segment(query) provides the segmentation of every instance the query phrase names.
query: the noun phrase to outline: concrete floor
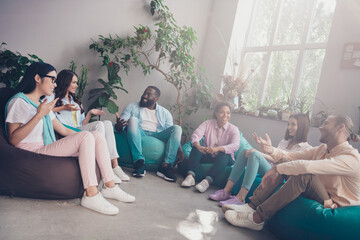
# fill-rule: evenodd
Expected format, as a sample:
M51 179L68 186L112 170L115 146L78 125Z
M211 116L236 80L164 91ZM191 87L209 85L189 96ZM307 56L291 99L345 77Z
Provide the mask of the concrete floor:
M131 178L130 183L122 183L119 187L136 196L136 202L129 204L121 203L114 200L109 200L119 208L120 212L117 216L106 216L84 208L79 205L80 199L66 200L45 200L21 198L11 198L7 196L0 196L0 239L34 239L38 240L45 239L156 239L189 239L193 240L212 239L276 239L266 228L260 232L234 227L228 224L221 209L216 202L208 200L208 194L218 189L210 188L206 193L201 194L191 189L180 188L181 178L175 183L169 183L158 177L153 173L149 173L142 179ZM196 217L195 210L204 217L218 214L218 221L214 221L212 225L202 225ZM132 169L124 169L129 175Z

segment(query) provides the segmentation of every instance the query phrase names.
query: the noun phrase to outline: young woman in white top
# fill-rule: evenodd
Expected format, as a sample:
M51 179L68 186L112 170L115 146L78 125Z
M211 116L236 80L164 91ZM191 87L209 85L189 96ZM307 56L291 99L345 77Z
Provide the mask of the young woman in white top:
M217 191L209 196L211 200L219 201L220 206L227 204L236 204L240 205L245 203L245 199L258 173L262 177L271 167L272 158L268 155L260 152L254 149L247 150L242 151L237 158L226 185L224 189ZM289 117L288 124L284 139L280 141L278 148L291 152L303 150L311 147L307 142L307 137L309 129L309 118L307 114L294 114ZM241 188L239 192L236 196L231 196L231 191L236 183L240 178L245 170L245 173ZM256 134L253 134L256 142L258 142L258 138Z
M110 198L125 202L133 202L136 198L122 191L114 182L114 174L111 167L110 161L110 157L104 137L98 132L90 132L88 131L76 132L62 125L57 119L52 111L56 101L48 102L46 98L42 103L39 99L44 95L48 96L52 94L56 86L56 80L57 74L54 67L45 63L36 62L29 66L22 80L17 88L17 93L10 99L6 107L6 122L8 139L10 143L17 147L34 152L54 156L78 156L81 174L85 191L84 195L81 200L82 206L107 215L114 215L119 212L118 208L103 198ZM104 186L100 194L97 188L98 184L95 170L96 162L99 167L104 182ZM66 137L59 140L55 139L54 130L61 135Z
M100 131L106 139L114 173L122 180L115 179L116 184L122 181L129 181L130 179L128 175L126 175L118 164L117 159L119 156L116 148L116 144L112 122L107 120L103 121L96 121L89 123L89 121L93 115L102 115L105 113L98 109L92 109L85 115L82 105L79 99L77 98L75 93L78 87L78 77L72 70L62 70L57 77L55 93L50 100L54 98L58 98L53 111L60 122L69 126L83 130L92 131Z

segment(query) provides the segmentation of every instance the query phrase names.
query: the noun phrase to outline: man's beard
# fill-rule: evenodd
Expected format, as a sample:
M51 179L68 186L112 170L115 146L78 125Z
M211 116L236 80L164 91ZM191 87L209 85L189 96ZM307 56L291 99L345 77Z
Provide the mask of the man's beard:
M151 106L155 103L155 100L149 100L149 98L147 102L144 102L142 98L141 97L140 106L141 107L146 107L147 108Z

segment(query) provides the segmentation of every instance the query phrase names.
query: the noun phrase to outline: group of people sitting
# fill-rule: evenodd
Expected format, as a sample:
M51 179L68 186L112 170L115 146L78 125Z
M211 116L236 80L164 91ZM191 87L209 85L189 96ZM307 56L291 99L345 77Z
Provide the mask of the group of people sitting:
M215 201L219 201L228 222L235 226L259 230L263 228L264 222L289 203L301 195L319 202L326 208L333 208L352 205L360 205L360 156L358 151L349 144L349 140L358 141L360 137L355 133L353 124L349 116L338 114L329 116L320 128L322 146L312 147L306 142L309 129L309 116L304 114L295 114L290 116L284 139L274 148L268 135L264 139L254 134L255 141L260 144L261 151L253 149L244 149L235 160L234 153L239 149L240 141L239 129L229 122L231 114L231 106L227 103L222 102L215 107L213 118L202 123L193 133L191 139L193 147L188 160L188 174L181 184L182 187L194 187L200 192L205 192L213 182L229 165L233 165L232 171L224 189L219 190L208 197ZM92 109L85 114L82 104L75 94L78 80L77 75L69 70L63 70L58 74L52 65L38 62L30 65L17 88L17 93L6 104L6 125L9 142L17 147L38 153L56 156L78 156L80 169L85 192L81 200L81 206L108 215L116 215L120 210L104 198L115 199L122 202L135 202L135 197L123 191L117 184L131 180L118 164L117 160L119 156L116 147L113 125L110 121L98 121L90 122L91 116L104 114L101 110ZM166 144L164 159L157 172L158 176L173 183L177 180L174 170L177 161L184 161L184 156L180 144L182 130L180 126L174 125L172 116L168 110L157 103L161 92L156 86L150 86L145 89L140 101L128 105L120 116L116 114L115 131L126 131L134 166L133 177L143 178L146 173L146 160L142 151L141 136L151 136L159 139ZM196 185L195 178L199 164L206 162L213 164L205 179ZM258 173L262 180L261 185L254 191L249 203L245 203L245 199ZM104 185L100 193L97 187L96 162L99 167ZM240 191L235 196L231 195L234 186L245 172ZM64 137L56 141L54 130ZM274 192L282 183L283 185L278 191Z

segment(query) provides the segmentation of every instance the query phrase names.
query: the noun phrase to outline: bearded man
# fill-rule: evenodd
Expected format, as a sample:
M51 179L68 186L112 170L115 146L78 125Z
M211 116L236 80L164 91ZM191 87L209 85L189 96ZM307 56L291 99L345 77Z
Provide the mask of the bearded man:
M123 131L125 128L127 132L127 136L135 169L132 175L139 178L145 176L146 172L145 158L142 152L141 140L142 136L152 136L166 143L165 154L163 162L157 172L158 176L163 178L168 181L172 182L176 182L177 179L174 173L173 169L178 155L180 162L185 158L180 146L180 142L182 133L182 128L177 125L173 125L173 119L171 113L165 108L159 105L157 102L160 96L160 90L154 86L148 86L145 90L141 97L140 102L131 103L125 108L120 117L117 114L117 122L115 126L116 131Z

